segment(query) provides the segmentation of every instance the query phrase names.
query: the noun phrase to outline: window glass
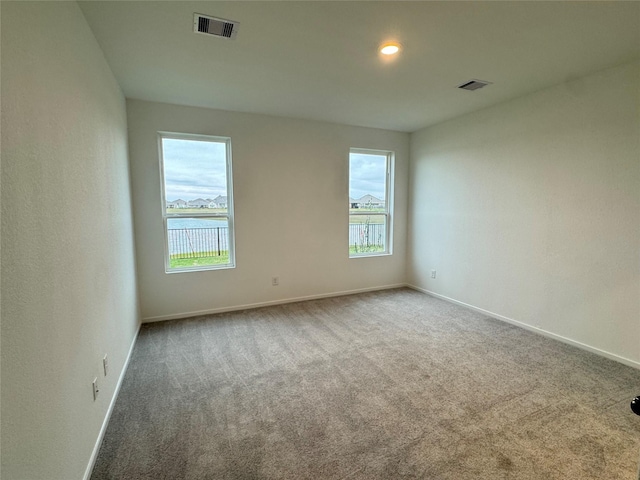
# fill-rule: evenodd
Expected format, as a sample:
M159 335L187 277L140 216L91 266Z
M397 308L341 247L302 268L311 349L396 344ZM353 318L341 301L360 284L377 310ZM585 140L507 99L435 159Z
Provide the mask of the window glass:
M161 134L161 167L163 183L163 216L166 235L165 264L167 272L234 267L233 216L230 143L229 138L165 134Z
M393 157L392 152L355 149L351 149L349 160L349 253L350 257L365 256L391 253L390 240L391 211L390 206L390 181Z

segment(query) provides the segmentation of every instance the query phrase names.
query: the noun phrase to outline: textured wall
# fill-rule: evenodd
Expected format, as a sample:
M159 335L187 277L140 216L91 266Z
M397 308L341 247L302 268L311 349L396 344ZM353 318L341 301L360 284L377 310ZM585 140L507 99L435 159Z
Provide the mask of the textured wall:
M138 324L127 148L125 100L76 2L1 2L2 42L1 76L2 125L2 251L1 404L2 480L21 479L73 480L83 477ZM100 378L101 391L98 400L93 402L91 383L94 377ZM102 355L109 355L111 371L107 377L102 377Z
M411 139L411 164L408 275L411 284L609 353L640 365L640 98L640 67L637 63L607 70L414 133ZM437 279L430 278L431 269L437 269Z
M143 318L161 317L279 300L405 283L407 183L409 135L403 133L275 117L129 100L127 104L141 309ZM157 131L163 131L228 136L232 138L236 236L236 269L166 274L164 270L164 237L161 211ZM396 154L394 235L394 254L389 256L349 259L347 246L348 224L348 156L350 147L394 150ZM278 288L271 285L271 276L278 276L280 281Z

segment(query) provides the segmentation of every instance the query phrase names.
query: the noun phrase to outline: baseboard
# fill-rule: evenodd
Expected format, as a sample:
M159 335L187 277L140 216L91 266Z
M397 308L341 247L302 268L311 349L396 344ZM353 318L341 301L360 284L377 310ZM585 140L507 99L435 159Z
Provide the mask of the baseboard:
M102 425L88 464L82 480L89 480L91 476L109 421L118 395L133 352L134 347L140 331L140 325L133 339L117 383Z
M484 309L428 290L407 283L405 286L415 290L446 301L455 304L463 306L496 319L515 325L522 328L579 348L637 369L640 369L640 362L635 361L568 338L548 331Z
M235 311L259 308L263 307L312 300L349 295L361 293L407 287L405 283L396 284L373 287L344 291L333 292L329 293L297 297L285 299L232 306L205 310L185 312L181 313L143 318L142 322L147 323L177 319Z

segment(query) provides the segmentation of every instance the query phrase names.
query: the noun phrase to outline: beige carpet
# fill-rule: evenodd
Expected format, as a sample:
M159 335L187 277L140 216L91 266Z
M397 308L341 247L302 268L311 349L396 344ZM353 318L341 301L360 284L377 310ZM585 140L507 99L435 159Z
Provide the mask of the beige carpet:
M634 479L640 452L640 419L630 411L629 400L640 393L640 371L537 335L412 290L402 289L320 300L184 320L143 325L93 473L92 479L488 479Z

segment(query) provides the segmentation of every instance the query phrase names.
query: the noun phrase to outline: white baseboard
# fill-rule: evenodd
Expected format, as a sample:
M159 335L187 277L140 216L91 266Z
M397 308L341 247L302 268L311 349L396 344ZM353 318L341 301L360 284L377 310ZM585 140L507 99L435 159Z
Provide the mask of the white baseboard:
M117 383L107 411L104 419L97 439L88 464L83 477L83 480L89 480L91 476L107 427L127 369L131 358L132 353L140 331L140 324L136 333L133 339Z
M177 319L235 311L244 310L276 305L326 298L342 296L383 290L407 287L405 283L396 284L344 291L334 292L323 294L304 296L278 300L233 306L173 314L150 317L143 318L142 322L147 323Z
M515 325L522 328L579 348L599 355L637 369L640 369L640 362L635 361L568 338L528 324L504 316L475 306L413 285L406 284L407 287L446 301L452 303L463 306L496 319Z

